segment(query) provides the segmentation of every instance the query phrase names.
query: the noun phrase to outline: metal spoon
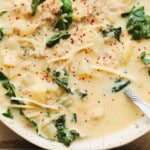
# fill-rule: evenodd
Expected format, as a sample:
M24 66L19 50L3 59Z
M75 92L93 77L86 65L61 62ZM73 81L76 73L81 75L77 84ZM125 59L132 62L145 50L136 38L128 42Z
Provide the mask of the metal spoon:
M150 119L150 104L149 104L135 93L131 88L125 88L124 92L126 96L127 95L141 110L147 115Z

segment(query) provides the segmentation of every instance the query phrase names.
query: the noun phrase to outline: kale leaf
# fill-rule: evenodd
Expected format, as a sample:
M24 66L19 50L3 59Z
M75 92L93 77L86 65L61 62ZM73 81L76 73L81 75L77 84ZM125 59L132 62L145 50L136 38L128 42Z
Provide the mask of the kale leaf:
M105 36L106 38L109 33L113 33L114 34L114 38L118 41L120 41L120 36L122 32L122 28L121 27L115 28L111 25L107 25L108 29L107 30L103 30L101 31L104 38Z
M57 137L58 141L66 145L67 146L69 146L71 143L72 142L75 140L77 140L75 139L81 135L75 130L70 130L66 129L66 122L65 115L61 115L63 116L59 116L61 117L55 121L55 126L57 129Z
M12 111L8 108L6 112L2 114L4 116L8 118L13 119L14 117Z
M29 123L33 125L37 132L38 132L38 126L37 122L36 122L33 120L32 120L26 116L23 110L23 109L20 108L20 115L22 115Z
M150 59L147 59L146 57L146 53L147 52L143 51L140 56L141 60L147 65L150 64Z
M61 72L57 71L53 71L53 78L57 85L58 85L66 90L66 92L72 94L71 90L72 89L68 88L69 76L69 75L66 69L62 70L64 71L64 73L61 78Z
M6 80L8 80L8 78L4 73L0 71L0 79L1 81Z
M120 91L127 86L129 86L127 85L131 83L130 80L125 80L119 79L116 81L115 79L115 86L112 87L112 92L114 93L115 92L119 92Z
M6 95L8 95L10 97L16 97L15 90L15 86L10 82L8 78L4 73L0 71L0 81L2 81L2 85L4 89L5 88L7 91Z
M11 84L9 80L4 80L2 83L2 85L7 91L6 95L10 97L16 97L15 91L15 87L12 83Z
M32 0L31 8L32 10L32 15L34 16L36 13L38 5L39 5L45 1L46 0Z
M145 39L150 38L150 16L147 16L145 15L144 6L140 6L136 7L135 6L131 9L132 10L126 13L124 13L120 16L124 17L128 17L128 21L126 27L128 31L128 32L132 37L135 40Z
M56 29L63 30L67 30L72 22L72 15L73 13L72 4L71 0L61 0L63 4L63 6L61 8L57 22L54 28Z
M46 46L50 48L54 46L58 43L59 43L60 39L66 39L70 37L70 34L66 33L56 33L53 35L47 40L46 45Z

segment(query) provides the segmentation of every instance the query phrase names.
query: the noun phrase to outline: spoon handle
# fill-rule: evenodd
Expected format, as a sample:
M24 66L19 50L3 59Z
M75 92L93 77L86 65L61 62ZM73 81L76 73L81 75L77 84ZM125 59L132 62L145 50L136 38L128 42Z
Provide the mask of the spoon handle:
M141 110L142 111L150 118L150 104L149 104L135 93L131 88L125 88L124 92L126 96L127 95Z

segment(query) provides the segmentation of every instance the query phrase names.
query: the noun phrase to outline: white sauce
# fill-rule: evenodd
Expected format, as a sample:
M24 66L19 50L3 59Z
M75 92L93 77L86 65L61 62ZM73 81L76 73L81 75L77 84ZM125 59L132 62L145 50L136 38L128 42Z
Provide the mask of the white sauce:
M125 27L126 23L125 19L121 18L120 14L129 11L137 1L133 0L117 0L119 1L111 0L99 1L73 0L73 22L68 31L71 35L69 39L62 40L52 48L47 48L45 44L46 40L53 35L53 31L54 23L57 19L57 15L62 4L59 0L47 0L39 6L35 17L31 16L30 0L23 1L19 0L1 0L0 11L9 11L0 17L0 28L3 28L4 37L0 44L0 70L9 78L10 82L14 84L17 97L23 97L34 100L45 105L52 106L61 106L56 100L60 99L69 103L70 107L66 108L62 106L58 109L61 111L57 115L55 111L49 110L52 118L45 117L45 108L36 107L30 111L26 111L30 117L35 119L40 124L46 124L48 118L49 120L50 128L44 127L40 129L39 134L43 134L51 138L56 135L56 129L51 121L55 120L62 114L66 114L67 128L76 129L80 133L87 136L84 140L91 140L109 135L117 132L127 127L144 115L122 92L112 93L111 91L114 84L114 80L120 76L129 79L131 82L130 86L143 98L150 103L150 77L147 73L148 69L140 59L140 55L143 50L147 51L147 58L150 54L150 39L138 41L132 40ZM67 93L53 81L52 75L46 72L47 68L60 71L65 67L69 74L69 86L71 90L80 89L80 91L86 92L88 95L81 100L77 92L72 95ZM107 24L117 27L122 26L121 42L117 41L112 37L103 38L100 29L106 29ZM5 96L6 90L0 85L0 107L7 109L10 104L9 97ZM144 5L146 14L150 14L149 0L142 0L139 5ZM73 113L77 113L77 123L70 122ZM15 120L27 122L23 117L16 113ZM47 130L51 130L51 134L47 134ZM99 71L93 68L100 68ZM107 71L112 68L112 71Z

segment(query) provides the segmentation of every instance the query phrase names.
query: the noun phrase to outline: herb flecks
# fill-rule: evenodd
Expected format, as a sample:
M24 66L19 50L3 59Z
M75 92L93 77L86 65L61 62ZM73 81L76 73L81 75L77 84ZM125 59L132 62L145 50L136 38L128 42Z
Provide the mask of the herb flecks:
M118 79L117 81L116 79L114 83L116 84L112 87L112 92L115 93L113 92L118 92L125 88L127 86L131 83L130 80L126 80Z
M58 119L55 121L55 126L57 129L57 137L58 141L66 145L67 146L68 146L75 140L77 140L75 139L81 135L75 130L68 130L66 127L66 119L64 114L63 116L62 116Z
M145 39L150 38L150 16L145 15L144 6L140 6L136 7L134 6L129 12L121 14L122 17L128 17L128 21L126 27L128 31L128 32L132 37L135 40Z
M109 33L113 33L114 34L114 38L118 41L120 41L120 36L122 32L122 28L120 27L115 28L111 25L107 25L107 30L103 30L101 31L104 38L105 36L106 38Z
M57 44L57 42L58 44L61 39L66 39L70 37L70 34L66 33L57 33L53 34L50 38L47 39L46 44L47 47L51 48Z
M67 30L72 22L72 12L73 14L72 4L71 0L61 0L63 4L63 5L60 10L59 16L56 24L54 28L56 29L63 30Z
M4 116L8 118L13 119L14 117L12 111L8 108L6 112L2 114Z
M150 64L150 59L146 58L146 53L147 55L146 51L143 51L140 55L141 60L147 65Z

